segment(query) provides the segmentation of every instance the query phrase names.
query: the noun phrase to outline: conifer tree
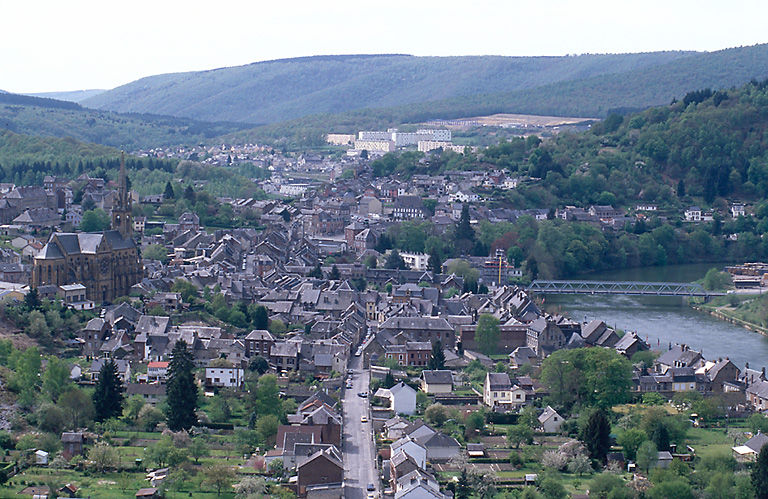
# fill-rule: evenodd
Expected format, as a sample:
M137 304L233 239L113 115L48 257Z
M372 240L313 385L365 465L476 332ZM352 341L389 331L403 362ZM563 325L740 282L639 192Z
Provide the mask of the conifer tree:
M762 448L754 465L751 476L753 486L756 493L756 499L768 499L768 445L764 445Z
M195 412L197 408L198 398L197 387L195 383L193 371L194 366L192 356L187 347L187 343L183 340L179 340L174 347L172 353L172 358L169 364L167 390L167 411L166 415L168 426L172 431L178 431L184 429L188 429L197 423L197 417Z
M611 429L610 424L605 414L602 410L597 410L590 415L586 426L582 429L579 439L584 443L591 458L599 461L604 464L607 454L610 449L610 433Z
M169 199L173 199L175 198L175 194L172 186L169 180L166 184L164 192L164 199L168 200Z
M102 366L99 372L99 378L92 397L96 421L102 421L122 415L123 393L122 385L116 364L112 359L108 359Z
M442 346L441 342L442 341L438 340L433 344L431 356L427 367L431 370L441 370L445 368L445 357Z

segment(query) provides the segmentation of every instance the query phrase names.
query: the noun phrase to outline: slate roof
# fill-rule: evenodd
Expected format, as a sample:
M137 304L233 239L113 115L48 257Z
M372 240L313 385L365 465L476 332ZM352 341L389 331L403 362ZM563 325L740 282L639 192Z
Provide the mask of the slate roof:
M487 373L487 381L491 390L502 391L507 390L511 390L512 386L511 381L507 373Z
M759 432L743 444L748 447L757 453L760 453L762 449L768 442L768 436L765 434Z
M449 370L423 370L422 374L424 381L428 384L452 384L453 380L452 376L452 372Z

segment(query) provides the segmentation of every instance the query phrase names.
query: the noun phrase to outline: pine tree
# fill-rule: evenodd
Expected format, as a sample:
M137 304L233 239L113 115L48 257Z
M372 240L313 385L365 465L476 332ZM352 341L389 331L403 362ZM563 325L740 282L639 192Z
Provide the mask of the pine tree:
M333 265L330 273L329 274L329 279L332 280L340 280L341 276L338 267L335 265Z
M436 274L442 273L442 259L437 249L433 249L429 257L428 264L428 270Z
M102 421L122 415L123 394L122 385L116 364L112 359L108 359L102 366L99 372L99 378L92 397L96 421Z
M761 450L755 463L752 470L751 478L757 499L768 499L768 445L764 445Z
M198 394L193 372L194 366L192 356L187 347L187 343L183 340L178 340L172 351L172 358L169 364L167 388L167 412L166 412L168 427L173 431L188 429L197 423L196 411Z
M669 444L670 437L669 432L665 424L659 421L655 427L651 435L651 441L653 441L658 451L668 451L670 447Z
M445 368L445 357L442 346L441 342L442 341L438 340L433 344L431 356L427 367L431 370L441 370Z
M255 329L264 330L268 329L269 324L268 313L267 309L263 306L259 305L261 306L257 306L253 315L253 321Z
M677 186L677 196L680 197L684 197L686 194L685 184L683 179L680 179Z
M470 223L469 206L465 203L462 208L460 219L457 225L455 233L455 237L457 241L464 240L470 241L474 241L475 237L474 229L471 227Z
M605 414L602 410L597 410L590 415L586 426L582 430L579 439L584 443L591 458L599 461L605 464L607 454L610 449L610 433L611 429L610 424Z
M172 186L169 180L166 184L164 192L164 199L169 200L169 199L173 199L175 198L175 194Z
M455 494L456 499L469 499L470 495L472 491L470 486L469 479L466 469L464 468L462 471L458 481L456 485L456 489Z

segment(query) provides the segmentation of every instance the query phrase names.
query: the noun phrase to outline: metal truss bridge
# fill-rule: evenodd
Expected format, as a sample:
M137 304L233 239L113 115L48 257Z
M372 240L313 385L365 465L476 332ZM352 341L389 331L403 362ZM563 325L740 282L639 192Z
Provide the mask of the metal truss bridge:
M670 296L693 297L702 297L706 299L715 296L722 296L726 293L707 291L700 284L692 283L648 282L614 281L582 281L560 280L534 280L528 288L530 292L545 294L598 294L621 295Z

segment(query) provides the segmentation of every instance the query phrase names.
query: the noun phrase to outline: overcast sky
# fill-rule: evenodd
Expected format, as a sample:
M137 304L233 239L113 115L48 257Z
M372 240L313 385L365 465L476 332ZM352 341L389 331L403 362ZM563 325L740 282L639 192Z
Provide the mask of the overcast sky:
M326 54L393 53L440 56L461 55L505 55L516 56L635 52L666 50L712 50L768 42L768 3L764 0L640 0L548 0L544 2L513 0L438 1L425 0L353 1L229 0L187 1L166 0L115 2L88 0L4 0L0 9L0 89L15 92L32 92L111 88L153 74L208 69L272 59Z

